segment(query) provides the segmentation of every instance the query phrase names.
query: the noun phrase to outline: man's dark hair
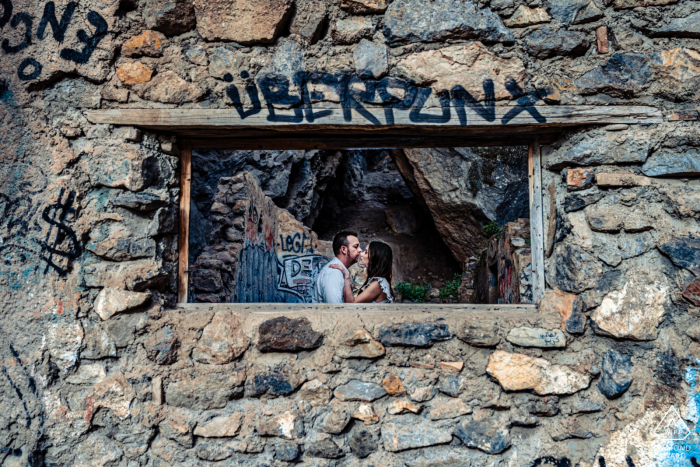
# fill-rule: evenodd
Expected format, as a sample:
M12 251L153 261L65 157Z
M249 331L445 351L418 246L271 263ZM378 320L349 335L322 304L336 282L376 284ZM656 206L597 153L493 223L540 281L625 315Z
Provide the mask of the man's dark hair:
M346 246L344 247L349 247L349 242L348 237L353 236L357 237L359 235L355 232L349 231L341 231L334 236L333 243L333 251L335 255L339 255L341 247Z

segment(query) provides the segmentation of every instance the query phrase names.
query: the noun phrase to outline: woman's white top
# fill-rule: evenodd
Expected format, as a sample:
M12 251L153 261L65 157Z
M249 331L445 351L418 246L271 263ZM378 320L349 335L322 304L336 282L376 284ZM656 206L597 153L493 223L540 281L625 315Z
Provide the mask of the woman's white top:
M372 302L375 303L394 303L393 296L392 298L390 285L386 279L381 277L373 277L367 281L366 285L361 288L360 292L364 291L366 287L370 285L372 281L377 280L382 290L387 296L387 300L380 302Z

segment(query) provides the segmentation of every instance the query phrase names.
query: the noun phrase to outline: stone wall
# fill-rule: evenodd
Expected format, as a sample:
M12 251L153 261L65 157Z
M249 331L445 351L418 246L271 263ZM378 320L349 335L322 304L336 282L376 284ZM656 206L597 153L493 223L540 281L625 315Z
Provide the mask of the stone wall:
M305 465L426 465L691 466L699 463L697 385L700 332L695 321L700 307L698 106L700 77L698 2L687 0L465 1L451 0L237 1L85 0L66 2L0 1L0 211L0 461L2 465L145 466L283 465L296 459ZM664 124L570 128L542 147L547 291L540 307L513 321L501 307L468 319L467 311L325 314L318 311L285 317L193 309L175 310L179 173L178 141L171 135L89 122L86 110L116 108L232 108L244 116L290 108L306 120L319 102L338 104L358 116L357 125L376 123L362 110L370 105L410 107L417 122L442 118L421 113L423 107L471 106L487 118L495 105L512 106L513 113L550 105L650 105L663 111Z

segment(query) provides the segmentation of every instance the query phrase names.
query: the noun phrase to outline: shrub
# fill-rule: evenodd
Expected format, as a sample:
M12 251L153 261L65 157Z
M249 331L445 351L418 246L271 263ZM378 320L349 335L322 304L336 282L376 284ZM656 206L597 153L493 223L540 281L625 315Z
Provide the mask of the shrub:
M450 298L453 299L457 299L458 289L461 283L461 274L455 274L453 280L447 281L444 287L440 289L440 299L446 299Z
M396 291L399 292L404 300L408 300L413 302L422 303L426 301L428 292L431 287L428 285L421 283L420 285L403 282L398 282L395 287Z
M490 235L492 235L498 233L500 229L500 227L496 221L492 221L482 226L482 228L484 232Z

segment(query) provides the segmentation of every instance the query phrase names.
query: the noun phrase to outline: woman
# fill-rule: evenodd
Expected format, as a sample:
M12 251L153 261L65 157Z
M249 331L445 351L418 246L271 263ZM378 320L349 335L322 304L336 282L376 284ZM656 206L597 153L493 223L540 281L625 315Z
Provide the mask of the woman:
M393 303L393 298L391 288L393 255L391 247L386 243L378 241L371 241L367 249L366 253L362 255L359 264L367 268L367 279L361 288L357 297L353 297L352 286L352 280L347 270L336 264L333 264L328 267L340 270L343 273L345 281L344 286L344 299L345 303Z

